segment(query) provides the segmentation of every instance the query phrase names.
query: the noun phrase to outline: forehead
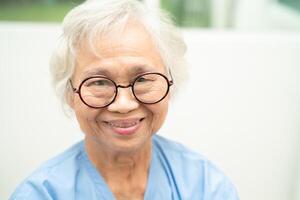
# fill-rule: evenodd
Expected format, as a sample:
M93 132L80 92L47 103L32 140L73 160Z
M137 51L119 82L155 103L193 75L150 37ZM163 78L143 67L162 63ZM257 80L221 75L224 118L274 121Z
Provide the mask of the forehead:
M89 45L88 40L84 41L81 46L77 49L76 66L74 76L80 77L93 74L95 72L99 73L100 72L113 73L124 74L124 72L128 73L132 73L136 71L153 71L164 72L164 66L160 55L151 35L147 31L142 24L134 20L128 22L124 28L118 31L112 32L111 34L92 40L92 49Z

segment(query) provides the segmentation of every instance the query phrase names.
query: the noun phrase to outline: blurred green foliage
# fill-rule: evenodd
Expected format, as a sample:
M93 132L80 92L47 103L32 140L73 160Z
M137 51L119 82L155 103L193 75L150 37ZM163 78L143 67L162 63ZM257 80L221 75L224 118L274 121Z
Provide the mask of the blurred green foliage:
M187 27L209 27L211 23L210 16L210 0L161 0L161 7L171 13L176 24L180 26Z
M62 21L63 18L69 10L85 0L0 0L0 20L11 21L42 21L55 22Z
M10 5L19 5L17 6L24 5L40 4L44 5L59 4L77 4L84 1L85 0L0 0L0 4L1 6Z
M300 11L300 0L279 0L279 2L293 9L298 11L299 13Z
M0 20L11 21L42 21L55 22L62 21L62 20L65 15L74 5L68 3L62 4L63 3L59 4L48 5L42 4L32 4L16 6L11 5L3 6L0 7Z
M12 21L41 21L56 22L61 21L67 12L72 8L84 1L85 0L0 0L0 20ZM187 27L206 27L210 26L210 0L160 0L162 8L168 11L172 14L177 25Z

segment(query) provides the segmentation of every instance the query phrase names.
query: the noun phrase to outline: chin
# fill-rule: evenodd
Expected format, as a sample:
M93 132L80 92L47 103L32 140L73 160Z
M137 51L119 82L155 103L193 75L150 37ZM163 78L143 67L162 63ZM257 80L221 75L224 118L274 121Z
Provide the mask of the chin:
M109 145L112 152L119 153L126 153L126 154L130 153L134 153L139 151L143 151L143 149L148 149L146 148L150 147L151 142L151 136L149 139L142 141L135 141L119 142L113 143Z

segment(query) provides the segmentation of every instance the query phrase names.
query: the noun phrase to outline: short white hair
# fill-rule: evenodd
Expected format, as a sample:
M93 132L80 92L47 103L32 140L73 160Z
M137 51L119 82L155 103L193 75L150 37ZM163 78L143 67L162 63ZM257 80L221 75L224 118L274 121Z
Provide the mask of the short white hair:
M141 2L137 0L88 0L71 10L65 17L63 21L63 32L56 48L51 58L50 65L53 83L57 95L61 98L63 105L67 105L69 95L72 90L68 81L72 76L75 68L76 52L76 48L83 42L88 42L89 47L94 50L93 41L101 36L106 35L113 31L118 31L121 27L126 25L128 19L136 19L143 25L152 37L155 44L156 45L166 69L171 71L174 82L172 93L178 88L187 76L187 69L185 57L186 49L186 45L178 29L173 24L171 19L168 14L161 10L147 7Z

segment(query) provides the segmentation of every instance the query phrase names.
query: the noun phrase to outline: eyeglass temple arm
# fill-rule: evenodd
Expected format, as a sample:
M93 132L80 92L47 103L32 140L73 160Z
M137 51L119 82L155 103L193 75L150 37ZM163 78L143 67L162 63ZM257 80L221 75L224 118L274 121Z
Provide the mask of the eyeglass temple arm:
M72 88L73 92L78 93L78 91L73 85L71 79L69 79L69 82Z
M169 85L173 85L174 83L173 77L170 69L168 70L169 72L169 74L171 78L171 80L169 80Z

